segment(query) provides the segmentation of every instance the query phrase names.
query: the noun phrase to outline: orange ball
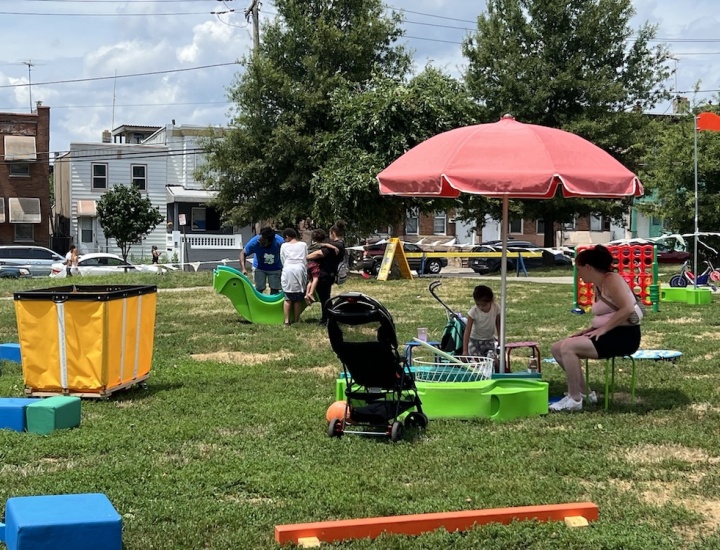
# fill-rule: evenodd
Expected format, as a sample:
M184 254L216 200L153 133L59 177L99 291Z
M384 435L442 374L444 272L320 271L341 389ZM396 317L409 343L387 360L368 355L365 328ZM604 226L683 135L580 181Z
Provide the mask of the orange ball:
M344 418L347 422L350 418L350 409L346 401L337 401L332 403L327 410L326 417L328 423L335 419L342 419Z

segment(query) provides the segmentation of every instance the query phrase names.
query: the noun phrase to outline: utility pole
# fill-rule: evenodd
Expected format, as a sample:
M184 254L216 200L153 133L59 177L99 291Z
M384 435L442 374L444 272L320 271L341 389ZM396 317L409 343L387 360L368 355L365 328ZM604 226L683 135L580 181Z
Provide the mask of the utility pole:
M253 54L256 55L259 53L260 40L259 31L259 10L260 4L259 0L253 0L252 3L244 12L245 18L249 21L252 15L253 33L253 41L254 45L253 50Z
M28 82L29 98L30 112L32 113L33 109L32 94L31 71L31 69L34 65L30 60L26 61L24 61L23 64L27 65L28 69Z

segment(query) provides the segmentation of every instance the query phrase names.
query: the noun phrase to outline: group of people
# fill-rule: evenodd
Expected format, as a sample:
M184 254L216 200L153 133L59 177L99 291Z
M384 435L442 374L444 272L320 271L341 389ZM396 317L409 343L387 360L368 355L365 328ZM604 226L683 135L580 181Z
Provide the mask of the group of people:
M268 286L271 294L284 292L284 324L288 325L299 320L304 304L313 304L316 295L321 305L321 324L327 324L326 306L340 263L344 260L345 252L344 238L346 223L340 219L329 231L329 239L323 229L315 229L311 235L311 246L299 239L297 231L292 228L286 228L280 236L270 227L263 227L259 234L248 241L240 254L240 268L243 273L247 274L246 258L253 256L254 287L262 294Z
M591 326L556 342L551 347L551 354L566 374L568 391L563 398L549 407L551 411L582 411L584 401L597 401L594 392L588 393L587 384L583 374L582 359L607 359L612 357L630 355L639 349L641 338L640 322L643 315L638 310L634 293L623 277L613 270L613 256L605 246L599 245L581 251L575 259L578 275L587 283L593 283L596 299L592 309L593 318ZM495 302L492 290L484 285L478 285L473 292L474 306L469 310L463 345L463 355L484 356L495 350L496 336L500 331L500 310Z

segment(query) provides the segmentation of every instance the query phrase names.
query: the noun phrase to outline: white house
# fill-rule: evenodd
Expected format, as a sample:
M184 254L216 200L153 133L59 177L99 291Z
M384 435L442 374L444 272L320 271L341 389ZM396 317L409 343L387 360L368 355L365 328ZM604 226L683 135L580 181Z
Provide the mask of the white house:
M101 251L120 253L113 239L107 239L98 223L96 205L102 194L116 185L135 184L166 217L166 222L160 225L142 242L132 247L130 253L133 258L149 258L152 244L166 252L166 261L202 262L207 268L226 258L237 262L242 243L250 237L251 230L249 226L240 231L222 227L220 215L209 203L215 192L204 189L201 183L194 179L194 171L203 161L203 155L198 143L199 139L209 129L197 126L175 126L174 122L164 127L136 126L121 126L110 132L104 132L102 143L71 143L68 152L56 158L54 164L55 213L56 232L65 232L83 253Z

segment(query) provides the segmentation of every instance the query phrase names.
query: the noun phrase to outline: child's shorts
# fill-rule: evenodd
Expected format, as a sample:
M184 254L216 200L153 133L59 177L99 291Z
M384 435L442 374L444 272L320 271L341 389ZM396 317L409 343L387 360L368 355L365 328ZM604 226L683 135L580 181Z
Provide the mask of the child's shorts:
M305 294L301 292L289 292L285 293L285 300L291 302L304 302L305 298Z
M314 261L307 261L307 269L309 278L319 278L320 274L320 262Z
M488 352L496 350L497 341L495 338L487 339L476 339L470 338L468 348L468 352L470 356L481 357L487 357Z

